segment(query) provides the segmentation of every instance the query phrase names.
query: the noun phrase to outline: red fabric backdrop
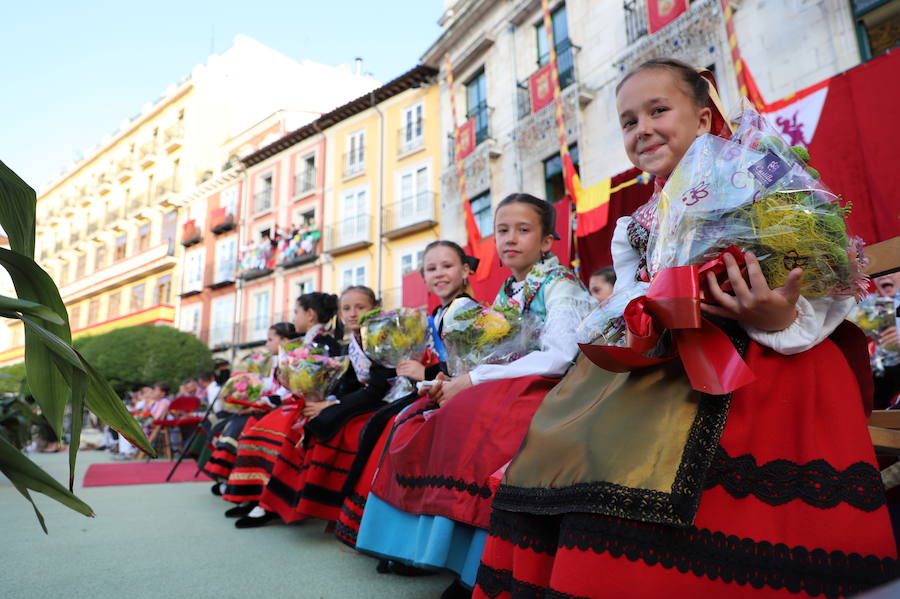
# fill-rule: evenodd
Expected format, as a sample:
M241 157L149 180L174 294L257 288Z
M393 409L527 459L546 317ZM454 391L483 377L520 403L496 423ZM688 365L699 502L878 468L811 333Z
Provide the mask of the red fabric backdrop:
M810 146L811 164L822 173L824 179L831 189L853 203L853 209L849 220L852 230L870 244L900 235L900 169L896 167L899 125L894 112L900 93L900 52L895 51L881 56L832 78L820 119Z

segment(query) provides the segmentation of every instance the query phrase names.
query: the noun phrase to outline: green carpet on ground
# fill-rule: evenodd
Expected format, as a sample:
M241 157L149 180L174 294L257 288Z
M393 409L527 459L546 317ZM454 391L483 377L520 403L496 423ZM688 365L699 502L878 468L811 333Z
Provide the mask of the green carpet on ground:
M80 483L88 464L111 461L108 452L82 451L79 455L75 493L93 508L97 516L91 520L67 509L39 494L33 494L47 522L49 534L44 536L28 502L0 474L0 528L3 532L0 548L4 573L0 593L5 599L126 597L130 599L166 598L267 599L395 598L436 599L452 579L447 573L418 579L376 573L376 561L351 551L323 531L325 524L317 519L297 526L271 525L257 529L237 530L222 513L231 505L211 495L208 483L185 483L81 488ZM67 453L31 455L32 459L61 481L67 480Z

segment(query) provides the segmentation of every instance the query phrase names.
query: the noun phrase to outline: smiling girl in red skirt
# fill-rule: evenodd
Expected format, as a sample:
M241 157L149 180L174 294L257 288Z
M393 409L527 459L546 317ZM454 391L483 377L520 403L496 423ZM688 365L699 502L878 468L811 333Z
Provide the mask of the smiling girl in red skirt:
M791 272L784 287L769 289L754 255L746 254L748 284L731 256L724 257L733 294L724 293L713 278L708 279L710 294L701 307L729 337L757 379L725 395L706 395L692 389L678 360L619 375L602 370L582 357L537 411L521 451L510 465L494 500L490 532L477 578L477 597L646 598L846 596L897 576L896 553L879 473L876 468L857 377L842 349L829 338L853 303L853 298L800 296L800 269ZM617 106L628 156L637 167L662 179L668 178L697 136L711 131L717 112L709 106L710 86L693 68L673 60L653 60L626 77L617 90ZM618 291L636 282L644 263L649 232L656 226L656 198L630 216L618 220L612 244Z

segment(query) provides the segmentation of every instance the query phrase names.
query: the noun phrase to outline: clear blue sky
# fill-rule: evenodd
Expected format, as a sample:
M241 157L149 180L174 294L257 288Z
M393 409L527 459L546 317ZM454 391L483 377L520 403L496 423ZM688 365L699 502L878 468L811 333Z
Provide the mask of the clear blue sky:
M120 122L139 113L142 105L157 98L167 86L185 77L212 52L219 53L228 48L236 34L243 33L295 59L306 58L326 64L351 64L356 55L364 58L363 69L383 83L413 66L440 33L441 0L252 0L240 3L233 0L156 0L149 2L94 0L52 0L48 2L6 3L2 9L4 25L0 46L0 158L36 190L118 128Z

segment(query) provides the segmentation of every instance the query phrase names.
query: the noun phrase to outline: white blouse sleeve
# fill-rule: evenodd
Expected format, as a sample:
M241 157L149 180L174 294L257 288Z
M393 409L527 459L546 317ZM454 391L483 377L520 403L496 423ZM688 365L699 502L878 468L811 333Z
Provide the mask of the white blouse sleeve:
M611 252L616 278L614 292L619 293L638 283L636 277L640 261L639 253L629 243L627 229L632 220L630 216L622 216L617 221L611 243Z
M832 333L851 310L855 303L854 297L835 297L831 296L811 298L801 296L796 305L798 316L790 326L783 330L775 332L768 332L745 324L741 324L751 339L784 355L798 354L817 345Z
M541 350L532 352L508 364L490 365L480 365L469 372L472 384L476 385L487 381L526 376L542 376L559 379L568 370L578 351L576 331L577 326L596 304L581 285L567 279L559 279L551 283L545 293L547 316L542 326L541 339Z

